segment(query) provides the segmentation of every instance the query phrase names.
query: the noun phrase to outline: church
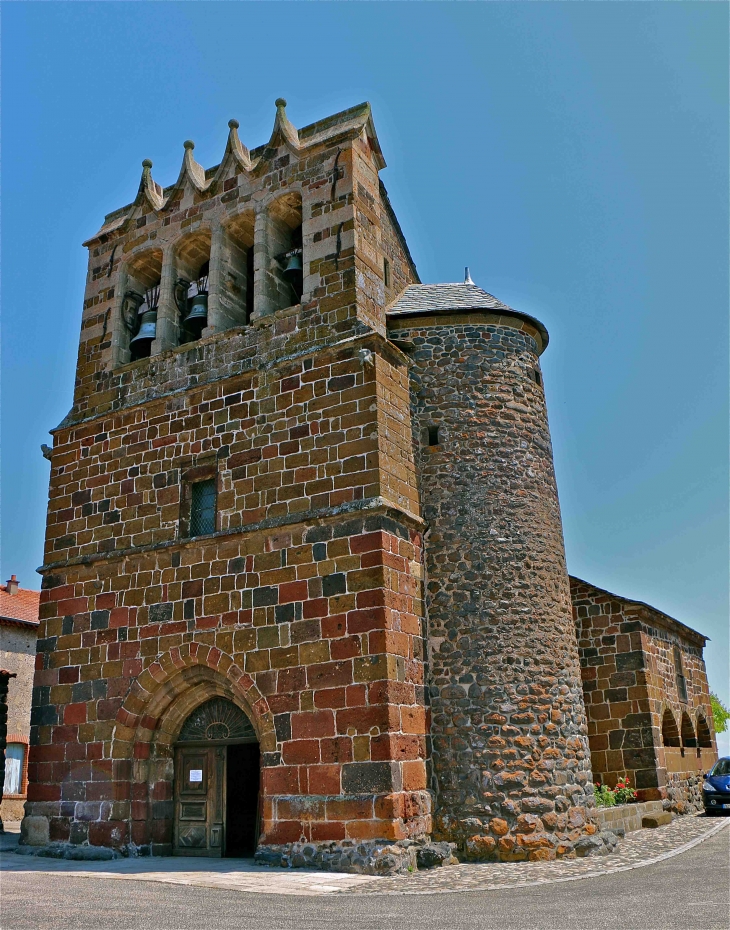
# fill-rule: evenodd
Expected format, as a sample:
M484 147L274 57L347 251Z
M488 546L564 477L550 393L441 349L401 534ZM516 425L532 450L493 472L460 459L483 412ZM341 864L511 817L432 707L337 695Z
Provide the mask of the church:
M379 173L385 164L368 103L296 129L279 98L269 142L249 151L232 119L221 164L205 169L187 140L178 179L163 189L145 159L135 200L110 214L86 245L89 261L72 410L54 432L33 701L23 845L105 846L126 855L252 856L267 863L382 872L404 870L428 859L533 860L601 852L592 787L628 775L642 798L681 813L698 805L700 775L715 755L702 635L647 605L615 595L568 575L540 361L549 341L544 324L472 283L422 284Z

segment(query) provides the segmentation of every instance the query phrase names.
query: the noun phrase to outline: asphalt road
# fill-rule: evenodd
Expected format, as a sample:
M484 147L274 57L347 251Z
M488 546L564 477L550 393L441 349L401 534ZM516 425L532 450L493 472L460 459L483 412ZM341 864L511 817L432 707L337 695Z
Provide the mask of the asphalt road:
M3 930L205 930L388 930L457 928L461 930L554 930L604 930L727 930L730 926L730 831L726 830L690 850L651 867L579 881L503 891L424 895L308 897L278 896L146 882L73 877L65 874L46 876L30 873L3 873L0 891L0 919Z

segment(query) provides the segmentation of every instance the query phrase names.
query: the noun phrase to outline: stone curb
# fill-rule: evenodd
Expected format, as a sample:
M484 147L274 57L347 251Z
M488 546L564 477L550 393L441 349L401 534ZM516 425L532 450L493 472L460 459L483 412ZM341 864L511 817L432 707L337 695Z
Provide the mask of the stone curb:
M450 888L387 891L377 892L381 895L405 895L462 894L481 893L485 891L504 890L576 881L629 871L656 864L685 852L705 841L730 826L730 819L719 823L704 834L676 848L649 859L642 860L628 865L616 866L615 868L599 869L579 875L522 882L499 883L486 885L480 888ZM363 893L357 889L339 891L336 893L351 896Z

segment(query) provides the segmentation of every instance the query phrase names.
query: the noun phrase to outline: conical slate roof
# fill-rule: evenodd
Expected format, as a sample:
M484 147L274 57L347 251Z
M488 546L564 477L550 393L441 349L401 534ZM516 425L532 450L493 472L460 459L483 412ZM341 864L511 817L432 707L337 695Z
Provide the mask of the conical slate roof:
M529 323L539 331L542 341L541 353L547 345L549 338L547 331L542 323L530 315L513 309L470 281L463 283L421 284L409 285L387 310L388 319L395 319L423 315L466 313L473 311L487 311L519 318Z
M441 284L416 284L408 286L388 310L388 316L424 312L466 310L488 310L514 312L510 307L473 283L445 283Z

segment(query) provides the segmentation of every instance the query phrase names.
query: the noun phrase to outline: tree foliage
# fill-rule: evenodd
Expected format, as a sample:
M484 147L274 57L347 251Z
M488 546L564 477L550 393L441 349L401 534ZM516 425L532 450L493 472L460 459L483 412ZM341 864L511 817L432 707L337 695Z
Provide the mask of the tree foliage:
M715 734L719 734L725 732L728 728L728 722L730 719L730 711L723 704L717 695L712 691L710 695Z

